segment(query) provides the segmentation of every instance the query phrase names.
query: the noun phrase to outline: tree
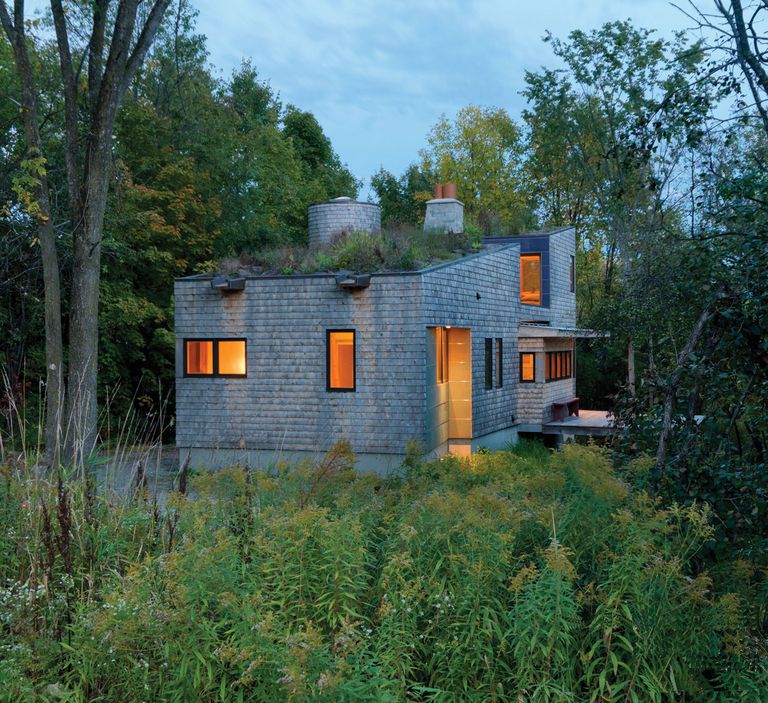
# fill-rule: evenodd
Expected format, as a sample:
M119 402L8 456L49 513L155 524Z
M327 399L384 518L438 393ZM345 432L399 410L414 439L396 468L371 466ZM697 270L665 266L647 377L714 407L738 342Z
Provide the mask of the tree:
M652 31L635 28L628 22L613 22L591 32L573 31L565 42L548 35L546 39L565 68L526 74L528 109L523 116L529 128L527 167L540 218L549 225L573 224L577 226L580 318L586 323L613 330L612 343L625 345L627 364L627 386L635 389L635 350L638 344L654 345L652 336L643 337L637 333L653 327L651 315L640 321L639 309L624 287L633 267L645 272L647 261L654 261L659 241L673 247L680 228L679 201L690 190L680 186L681 169L700 135L702 123L713 100L706 83L695 80L702 57L700 47L679 34L672 41L655 38ZM654 285L658 281L649 278L644 285ZM654 266L654 277L660 274L659 266ZM604 373L602 377L614 377L616 373Z
M70 234L72 238L72 272L67 409L64 423L63 352L59 261L37 107L39 90L31 68L23 0L15 0L12 12L4 0L0 4L0 21L14 52L15 66L22 93L22 116L28 157L27 163L33 179L34 203L31 199L29 212L37 222L45 282L47 382L46 451L55 460L63 430L65 434L67 456L81 462L94 446L96 437L98 353L98 309L103 225L112 165L112 139L117 111L154 38L170 0L155 0L146 14L139 19L139 0L120 0L114 8L109 0L95 0L88 11L73 12L59 0L50 0L64 101L64 153Z
M435 173L439 182L456 181L458 196L464 202L467 215L475 218L486 233L519 232L527 228L533 220L529 207L522 170L523 148L520 129L504 109L470 106L460 110L452 122L444 115L431 130L428 137L429 148L421 152L423 171Z
M387 227L403 225L415 226L423 223L425 212L424 203L431 198L436 179L435 175L421 168L415 164L411 164L399 178L382 168L371 177L371 184L381 206L382 224Z

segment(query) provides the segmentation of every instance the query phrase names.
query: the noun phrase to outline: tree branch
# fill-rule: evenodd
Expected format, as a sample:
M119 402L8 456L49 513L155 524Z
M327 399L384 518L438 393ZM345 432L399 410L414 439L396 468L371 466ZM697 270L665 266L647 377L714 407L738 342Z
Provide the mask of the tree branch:
M55 27L63 87L65 106L65 134L66 146L64 151L67 175L70 215L74 225L79 219L79 203L80 199L79 176L78 118L77 109L77 84L73 67L65 14L60 0L51 0L51 8Z
M664 396L664 410L662 428L659 438L655 464L656 476L656 481L661 479L665 467L668 441L672 426L674 402L687 358L692 353L700 338L713 316L712 310L708 306L700 315L685 345L678 355L676 367L668 381Z
M121 92L125 92L134 78L139 68L143 62L147 52L150 47L159 27L165 12L170 4L171 0L156 0L152 8L129 59L126 68Z

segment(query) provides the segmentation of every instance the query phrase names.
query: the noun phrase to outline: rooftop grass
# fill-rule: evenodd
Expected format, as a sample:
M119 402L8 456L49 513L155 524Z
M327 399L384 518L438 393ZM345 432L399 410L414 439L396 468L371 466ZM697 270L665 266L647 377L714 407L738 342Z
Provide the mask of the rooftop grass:
M229 259L221 261L222 272L232 273L245 268L249 273L286 275L342 271L361 273L389 271L412 271L478 252L482 247L480 236L472 231L456 234L428 232L410 228L384 231L374 234L363 232L350 232L337 237L330 243L321 247L283 246L252 253L237 260Z

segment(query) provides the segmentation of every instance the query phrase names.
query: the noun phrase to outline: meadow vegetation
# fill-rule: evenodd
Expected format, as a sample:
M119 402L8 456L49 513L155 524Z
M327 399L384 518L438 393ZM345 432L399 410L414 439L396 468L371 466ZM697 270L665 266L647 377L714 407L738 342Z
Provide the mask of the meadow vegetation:
M191 476L161 509L141 485L130 500L102 494L88 481L52 482L31 477L20 464L6 463L0 482L0 700L103 701L549 701L669 701L760 702L768 699L767 588L764 555L747 560L738 551L712 558L715 529L705 505L663 506L637 486L654 462L642 458L617 469L607 449L569 444L555 454L538 445L429 462L411 454L398 474L387 478L354 473L349 445L342 441L316 464L258 470L236 468Z
M447 235L441 232L426 232L412 226L396 226L375 234L354 231L341 234L328 244L309 248L305 246L279 246L244 256L239 259L223 259L220 267L226 272L235 273L243 268L256 273L289 275L297 273L311 273L349 270L355 272L408 271L451 260L476 252L482 247L479 229L471 226L465 227L465 232Z

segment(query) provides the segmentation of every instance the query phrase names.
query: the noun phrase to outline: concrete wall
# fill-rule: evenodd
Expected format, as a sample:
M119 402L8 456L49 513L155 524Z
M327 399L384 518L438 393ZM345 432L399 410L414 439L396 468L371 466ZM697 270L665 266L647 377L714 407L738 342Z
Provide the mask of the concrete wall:
M338 288L332 276L316 275L300 277L250 278L243 293L226 296L210 288L209 280L183 279L175 283L177 354L177 445L182 448L204 447L314 453L325 450L341 437L350 439L354 451L376 454L402 454L407 437L424 438L424 374L425 344L419 275L374 276L368 289L352 293ZM198 337L246 337L248 378L183 377L182 359L183 339ZM356 329L356 392L327 392L326 388L326 330L334 328Z
M381 207L377 204L365 202L360 202L342 198L312 205L308 209L308 222L309 242L310 246L316 246L330 242L337 235L354 231L369 232L379 232L381 228Z
M424 225L424 230L427 231L433 230L448 233L460 233L464 231L463 217L464 209L463 203L458 200L451 198L439 198L427 201Z

